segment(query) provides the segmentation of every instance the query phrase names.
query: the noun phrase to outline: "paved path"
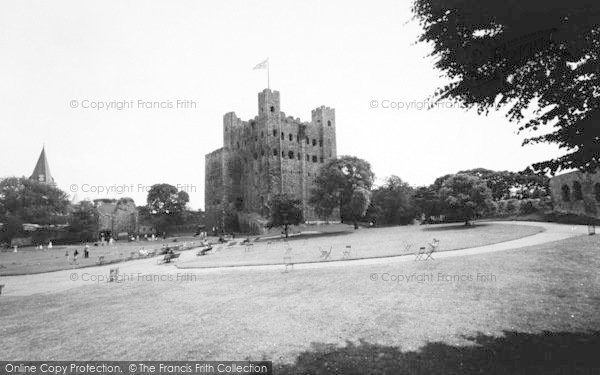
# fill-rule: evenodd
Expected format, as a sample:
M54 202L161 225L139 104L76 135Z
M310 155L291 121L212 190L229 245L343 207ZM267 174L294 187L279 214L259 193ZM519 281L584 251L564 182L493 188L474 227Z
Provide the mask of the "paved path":
M8 285L2 292L2 296L25 296L40 293L55 293L96 282L104 283L111 267L118 267L121 275L152 275L175 274L204 274L267 271L283 271L284 265L263 265L193 269L179 269L172 264L157 265L157 258L152 258L123 262L118 264L52 272L41 274L0 277L0 284ZM587 233L587 227L579 225L567 225L551 223L529 222L518 222L493 222L500 224L511 224L528 225L542 227L545 231L531 236L495 244L458 250L443 251L435 254L435 259L442 259L448 257L471 255L526 247L565 239ZM413 254L399 256L295 264L294 270L385 264L415 260ZM195 250L182 252L181 259L195 258Z

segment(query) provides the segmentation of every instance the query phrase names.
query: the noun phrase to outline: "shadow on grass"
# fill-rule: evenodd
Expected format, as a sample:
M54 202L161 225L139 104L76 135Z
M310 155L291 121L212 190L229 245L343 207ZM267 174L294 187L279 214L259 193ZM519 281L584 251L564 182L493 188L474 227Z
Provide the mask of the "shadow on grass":
M358 345L348 342L344 348L325 344L313 344L312 350L301 353L294 364L274 366L274 374L450 374L600 374L600 332L587 333L549 332L538 334L504 331L504 337L487 336L480 334L475 337L466 337L475 345L465 346L452 346L439 342L429 343L418 351L401 352L400 348L367 343L361 340Z
M485 223L478 223L472 224L468 226L465 226L463 221L463 223L449 224L451 225L443 224L429 224L420 227L424 231L439 231L460 230L468 230L482 228L494 225L493 224Z

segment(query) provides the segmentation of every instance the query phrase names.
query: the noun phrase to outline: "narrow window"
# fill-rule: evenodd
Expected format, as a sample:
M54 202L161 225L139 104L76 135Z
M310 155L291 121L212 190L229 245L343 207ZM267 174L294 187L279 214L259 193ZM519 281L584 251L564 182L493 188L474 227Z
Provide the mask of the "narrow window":
M273 137L276 137L277 135L277 133L275 129L273 129Z
M297 159L300 160L301 160L301 155L300 151L297 155ZM598 187L600 188L600 184Z
M293 151L289 151L288 154L288 158L290 159L294 159L294 153Z
M293 136L290 132L289 137L289 141L293 141Z
M264 138L264 131L261 131L261 138Z
M306 137L306 144L309 145L310 143L310 141L308 137Z
M582 188L581 184L579 181L575 181L573 184L573 196L574 200L578 201L583 199Z
M277 156L278 154L278 153L277 149L273 149L273 156Z
M317 142L316 139L313 139L312 141L312 145L315 146L316 146Z
M562 197L563 201L568 202L570 201L570 189L568 185L563 185L561 189L562 191Z
M275 107L273 106L271 106L270 109L271 112L275 112Z
M331 122L329 119L327 122L328 127L329 126L331 126Z
M284 140L285 136L283 132L281 132L281 140Z
M317 161L317 157L318 156L314 155L312 157L312 162L316 163Z

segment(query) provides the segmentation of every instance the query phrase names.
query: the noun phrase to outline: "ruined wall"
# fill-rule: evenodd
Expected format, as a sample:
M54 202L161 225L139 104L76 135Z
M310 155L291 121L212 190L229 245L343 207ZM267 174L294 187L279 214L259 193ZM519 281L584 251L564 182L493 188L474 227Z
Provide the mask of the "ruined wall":
M122 198L118 200L99 199L94 201L95 207L98 213L98 231L100 232L107 231L112 233L112 235L116 237L119 233L125 232L131 234L136 234L139 229L139 218L138 211L132 198Z
M269 216L268 202L276 194L285 193L302 201L306 220L313 221L318 220L308 203L311 187L322 165L330 159L337 157L335 123L335 111L328 107L321 107L313 110L311 122L305 122L281 112L279 92L266 89L258 94L258 114L253 120L243 121L232 112L225 114L223 118L223 140L224 148L206 155L206 174L205 203L210 229L219 220L217 211L227 207L232 207L239 212L253 212L265 217ZM218 153L225 152L226 157Z
M600 218L600 174L586 174L579 172L572 172L550 178L550 187L554 208L556 212L593 216Z

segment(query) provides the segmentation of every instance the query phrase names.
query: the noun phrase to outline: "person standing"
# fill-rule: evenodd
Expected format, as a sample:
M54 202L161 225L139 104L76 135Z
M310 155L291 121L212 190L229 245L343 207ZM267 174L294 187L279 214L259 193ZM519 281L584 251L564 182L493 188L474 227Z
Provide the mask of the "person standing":
M67 249L65 253L65 258L68 264L69 262L70 264L69 259L69 253Z
M77 258L78 254L79 254L77 249L75 249L73 256L73 260L76 265L77 263Z

